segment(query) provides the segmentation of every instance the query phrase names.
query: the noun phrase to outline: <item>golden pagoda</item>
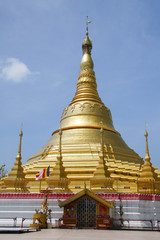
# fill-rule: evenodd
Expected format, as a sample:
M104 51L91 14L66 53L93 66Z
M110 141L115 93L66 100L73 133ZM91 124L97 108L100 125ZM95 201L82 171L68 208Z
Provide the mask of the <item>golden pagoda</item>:
M138 180L142 178L145 164L142 158L124 142L119 132L115 130L109 108L105 106L98 94L94 66L91 55L92 45L88 32L88 25L89 21L87 19L86 35L82 45L83 56L81 61L76 93L71 102L63 111L59 128L53 132L51 137L47 143L29 159L23 166L27 183L27 187L30 192L39 192L39 181L35 181L35 176L38 171L50 166L50 178L41 180L41 189L43 190L47 188L56 192L66 191L74 192L78 192L83 189L85 184L87 188L94 192L129 192L134 193L139 192ZM152 167L152 172L158 172L152 176L157 182L160 177L160 173L157 168Z
M146 130L144 135L146 139L146 150L145 161L141 168L141 169L138 181L138 185L139 193L160 193L160 182L158 178L158 174L156 173L155 169L150 161L151 160L150 158L148 144L148 134L147 130Z
M20 138L19 142L19 146L18 151L14 165L11 170L6 177L2 178L0 184L2 193L3 192L26 192L28 191L26 187L27 183L27 179L26 181L25 176L23 169L21 159L22 159L21 154L21 150L22 138L23 134L22 129L19 134Z

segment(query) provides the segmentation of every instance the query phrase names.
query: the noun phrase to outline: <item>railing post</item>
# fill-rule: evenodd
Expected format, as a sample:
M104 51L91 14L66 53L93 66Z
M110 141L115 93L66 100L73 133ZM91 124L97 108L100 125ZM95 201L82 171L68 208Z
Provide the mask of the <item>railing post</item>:
M24 222L26 218L22 218L21 228L23 228L23 222Z
M151 220L150 219L152 230L153 232L153 221Z
M16 227L17 217L12 219L14 220L14 227Z
M157 221L158 231L160 231L159 227L159 223L160 221L158 219Z

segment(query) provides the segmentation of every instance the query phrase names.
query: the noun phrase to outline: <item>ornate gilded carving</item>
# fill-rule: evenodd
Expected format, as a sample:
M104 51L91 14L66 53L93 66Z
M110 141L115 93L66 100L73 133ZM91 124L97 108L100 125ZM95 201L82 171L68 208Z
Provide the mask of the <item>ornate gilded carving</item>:
M111 117L110 110L107 108L102 104L94 103L87 102L83 103L77 103L73 104L66 108L64 110L62 114L62 119L70 113L68 112L74 113L79 108L81 111L86 110L87 110L89 114L89 112L94 112L99 113L96 111L100 111L99 112L107 115L105 116L110 119L112 121Z
M65 116L67 115L68 107L64 109L61 116L61 119Z
M90 108L91 112L94 112L95 106L95 104L88 104L89 108Z
M96 82L91 80L92 79L84 78L80 80L79 81L77 84L77 89L79 86L79 89L82 84L84 88L86 86L87 86L91 87L91 85L93 89L94 87L94 89L98 87L97 86Z
M82 110L80 111L83 111L85 107L85 104L81 104L79 108Z
M75 105L72 105L71 108L71 112L74 112L75 108Z
M94 75L87 73L83 73L85 74L81 74L78 78L79 81L81 78L88 77L89 79L92 78L95 80L96 80L96 77Z

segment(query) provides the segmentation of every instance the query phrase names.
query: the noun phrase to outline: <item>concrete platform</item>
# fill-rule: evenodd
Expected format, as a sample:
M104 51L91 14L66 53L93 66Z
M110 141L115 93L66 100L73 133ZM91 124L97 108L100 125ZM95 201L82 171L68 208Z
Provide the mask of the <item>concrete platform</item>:
M85 230L55 229L44 229L38 232L31 232L19 234L18 233L8 234L1 233L0 235L0 239L7 240L29 240L27 239L36 240L46 239L49 240L98 240L96 239L103 240L107 240L105 239L112 240L136 240L134 239L143 240L159 240L160 238L160 232L155 232L149 231L151 232L143 231L129 231L117 230L119 231L111 230Z

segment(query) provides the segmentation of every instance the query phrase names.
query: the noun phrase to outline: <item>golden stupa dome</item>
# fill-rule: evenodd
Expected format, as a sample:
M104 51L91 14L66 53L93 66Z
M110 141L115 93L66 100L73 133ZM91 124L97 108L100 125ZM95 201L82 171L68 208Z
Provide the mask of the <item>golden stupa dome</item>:
M56 164L59 151L59 131L62 130L61 143L61 152L62 156L61 163L62 163L67 177L70 181L70 188L73 192L77 184L81 186L85 180L87 185L92 178L98 164L101 150L101 136L100 129L103 128L104 156L104 163L107 168L111 178L125 181L129 179L135 181L139 173L140 166L143 162L142 158L133 150L129 148L122 138L119 132L114 129L111 113L101 100L98 93L93 61L91 56L92 44L87 33L82 45L83 56L80 65L80 71L78 79L76 92L70 104L64 109L62 114L59 128L53 132L51 138L44 146L44 147L34 154L27 162L24 166L26 177L29 181L34 181L36 172L41 169L50 165L53 170ZM32 191L34 191L35 183L30 185L34 186Z

